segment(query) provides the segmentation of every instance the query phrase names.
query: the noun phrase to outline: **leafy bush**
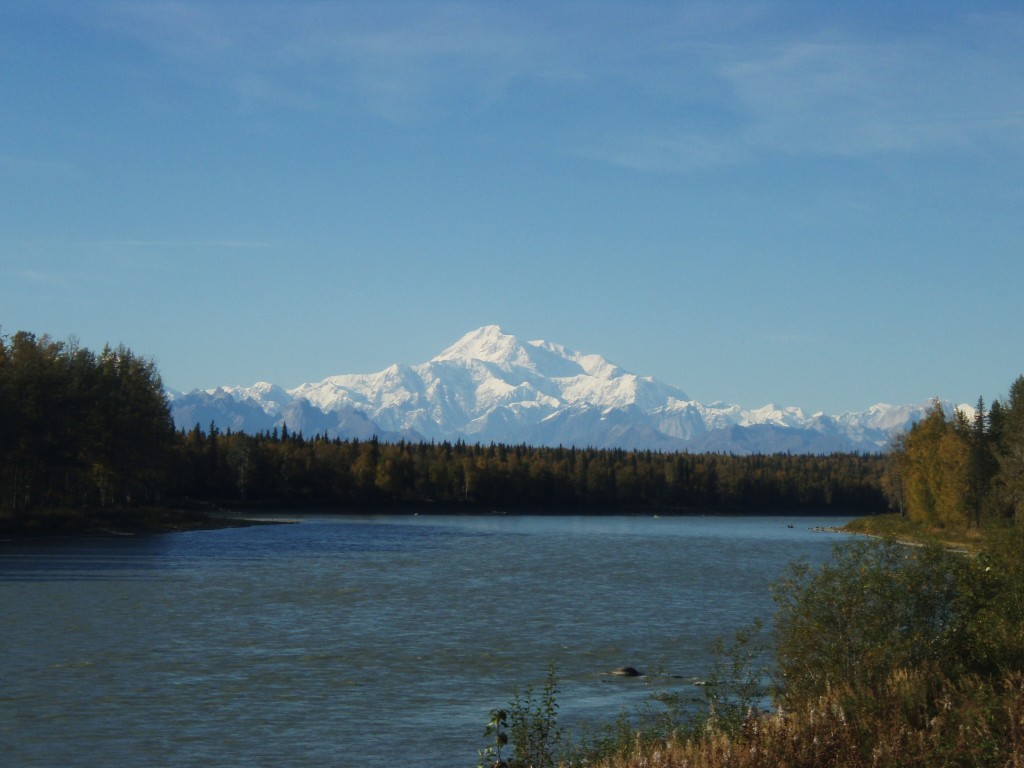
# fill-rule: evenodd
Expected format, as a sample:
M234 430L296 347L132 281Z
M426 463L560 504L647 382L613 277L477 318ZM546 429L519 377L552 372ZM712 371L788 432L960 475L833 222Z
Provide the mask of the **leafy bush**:
M704 689L709 705L709 716L718 728L728 732L733 732L743 727L751 713L764 708L769 702L770 694L766 682L770 673L769 648L763 635L763 623L756 619L749 627L738 630L732 643L728 644L719 637L711 647L717 658Z
M912 548L896 542L861 541L836 546L834 561L814 570L805 563L794 564L773 591L778 610L776 618L776 641L779 697L788 704L823 695L833 686L869 692L879 690L896 670L938 669L951 679L970 672L993 674L1005 669L1023 669L1024 584L1020 533L1006 532L986 554L974 557L932 545Z

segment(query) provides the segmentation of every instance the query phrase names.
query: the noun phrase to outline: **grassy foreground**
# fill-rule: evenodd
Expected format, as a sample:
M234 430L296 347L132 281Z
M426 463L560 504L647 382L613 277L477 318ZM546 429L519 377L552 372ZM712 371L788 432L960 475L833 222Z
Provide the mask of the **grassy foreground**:
M991 682L977 677L956 681L918 672L897 671L869 702L851 688L834 689L794 710L750 715L739 728L721 728L711 719L700 732L660 739L638 739L634 745L588 763L596 768L760 768L832 766L850 768L925 766L1024 766L1024 675L1011 672Z

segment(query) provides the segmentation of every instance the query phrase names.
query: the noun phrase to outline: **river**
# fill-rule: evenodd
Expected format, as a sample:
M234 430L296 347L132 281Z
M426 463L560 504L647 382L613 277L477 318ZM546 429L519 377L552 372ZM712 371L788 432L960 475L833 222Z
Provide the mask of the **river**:
M842 537L813 529L845 522L836 518L768 517L308 516L288 524L130 537L84 537L0 542L0 755L0 762L13 767L92 766L305 766L451 768L475 765L489 709L507 704L514 687L543 684L548 664L556 666L562 723L612 718L649 700L651 676L619 679L603 673L623 665L663 673L687 696L711 667L710 642L773 612L768 586L795 557L820 563Z

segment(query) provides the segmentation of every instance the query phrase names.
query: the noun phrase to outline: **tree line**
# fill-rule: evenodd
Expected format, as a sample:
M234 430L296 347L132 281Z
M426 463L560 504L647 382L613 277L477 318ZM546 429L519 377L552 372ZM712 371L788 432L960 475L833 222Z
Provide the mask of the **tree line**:
M895 441L883 482L890 504L910 520L929 526L945 528L977 528L1011 520L1019 523L1024 515L1024 376L1020 376L1012 385L1005 403L996 399L987 411L983 398L979 399L972 419L958 409L950 419L937 401L924 419Z
M212 424L205 432L198 425L183 436L178 448L186 490L225 502L275 502L327 505L375 505L432 503L449 507L506 509L618 510L641 509L759 512L788 510L877 512L885 506L880 480L885 464L882 456L853 454L736 456L723 454L664 453L651 451L493 444L385 442L303 437L284 428L263 434L222 433Z
M160 503L168 482L168 461L176 442L169 406L155 365L124 347L105 347L98 355L73 341L65 343L19 331L11 339L0 335L0 510L16 518L40 509L128 507Z
M884 456L854 454L745 456L496 444L426 443L331 439L324 435L304 436L283 427L256 435L220 431L215 424L176 431L156 364L121 346L94 353L74 341L62 342L23 331L0 338L0 515L17 521L55 510L124 510L193 503L313 506L340 509L413 505L474 510L641 510L758 512L795 511L870 513L884 508Z

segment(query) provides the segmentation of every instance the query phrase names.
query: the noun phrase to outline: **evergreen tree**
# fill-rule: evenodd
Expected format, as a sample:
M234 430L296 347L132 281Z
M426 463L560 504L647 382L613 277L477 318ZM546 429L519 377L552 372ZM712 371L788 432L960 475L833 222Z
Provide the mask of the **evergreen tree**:
M970 466L970 509L972 521L975 527L980 527L984 511L990 499L992 483L998 468L990 436L988 419L983 398L979 396L970 432L971 459Z
M0 418L3 435L0 452L0 508L17 518L30 517L36 509L69 508L116 505L129 507L138 501L157 501L162 490L175 434L162 384L153 364L132 354L125 347L106 348L100 356L79 347L75 340L64 343L20 331L9 340L0 340Z
M1004 507L1018 524L1024 521L1024 375L1018 377L1011 387L1006 405L1000 410L997 452L999 471L998 477L1000 493Z

